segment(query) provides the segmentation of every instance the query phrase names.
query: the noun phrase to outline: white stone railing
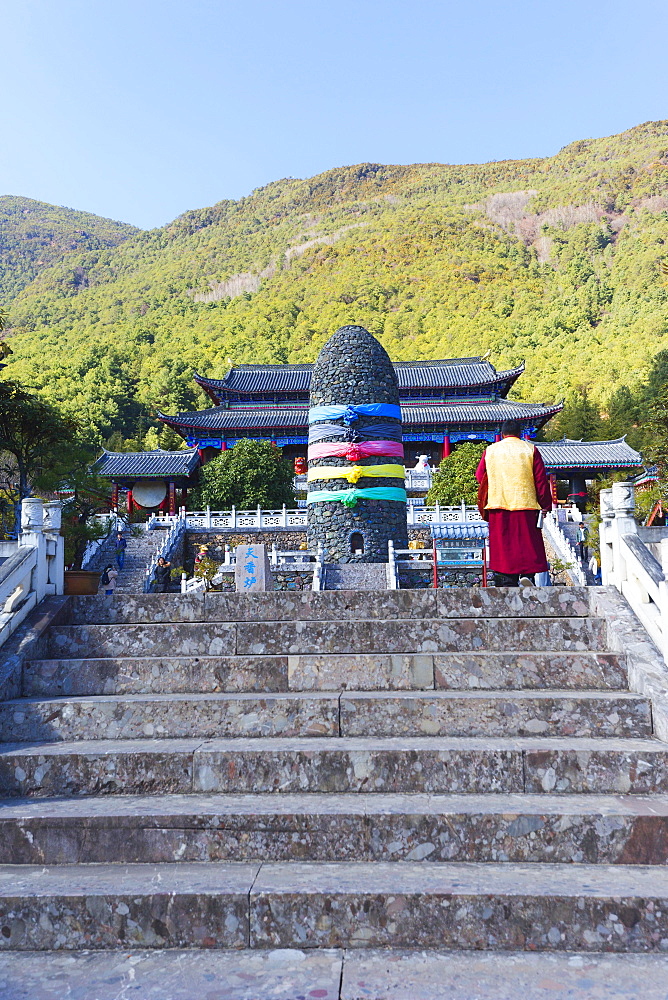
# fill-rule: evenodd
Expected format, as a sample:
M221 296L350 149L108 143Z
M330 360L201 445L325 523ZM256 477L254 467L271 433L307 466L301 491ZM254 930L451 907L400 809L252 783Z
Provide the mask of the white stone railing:
M110 513L98 515L95 519L105 530L105 534L99 538L88 542L85 549L82 561L82 569L86 570L92 565L103 546L105 545L111 535L116 533L119 527L123 522L115 513L111 512Z
M148 528L165 527L181 520L185 522L186 530L228 531L269 529L276 530L304 529L307 524L307 509L291 509L267 510L260 508L250 511L238 511L234 507L227 511L213 511L209 508L203 511L187 511L183 508L176 515L153 515L148 522ZM408 503L407 508L408 526L418 526L422 524L456 522L479 522L481 518L477 507L464 504L453 506L419 506Z
M612 488L600 491L602 521L600 527L601 571L603 585L612 585L621 592L664 657L668 662L668 538L662 537L666 529L639 528L634 518L635 500L633 483L614 483ZM658 560L649 548L655 531L657 542L653 546L659 554Z
M62 595L64 588L64 539L60 536L61 518L61 507L59 502L45 503L39 497L23 499L21 506L21 531L16 542L2 544L2 555L6 556L0 566L0 646L4 643L33 609L48 595Z
M549 512L544 515L543 524L543 531L558 559L566 566L573 583L582 586L587 586L586 575L569 539L561 527L557 518L554 513Z

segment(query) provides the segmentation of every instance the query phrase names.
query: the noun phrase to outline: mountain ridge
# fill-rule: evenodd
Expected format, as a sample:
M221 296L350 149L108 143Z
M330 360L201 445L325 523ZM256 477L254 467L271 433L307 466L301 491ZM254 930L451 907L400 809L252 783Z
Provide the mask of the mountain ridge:
M526 360L527 370L516 391L528 400L550 402L583 385L602 400L618 385L638 383L655 352L668 346L668 290L658 268L668 245L668 121L644 123L616 136L573 141L552 157L470 164L356 165L326 171L312 178L274 180L241 199L187 211L157 230L138 230L102 219L87 244L58 254L6 299L13 355L6 371L86 419L94 433L129 432L138 420L152 421L156 409L168 412L206 405L191 379L192 370L218 377L233 363L313 361L325 339L342 323L359 322L377 335L395 361L490 352L499 369Z

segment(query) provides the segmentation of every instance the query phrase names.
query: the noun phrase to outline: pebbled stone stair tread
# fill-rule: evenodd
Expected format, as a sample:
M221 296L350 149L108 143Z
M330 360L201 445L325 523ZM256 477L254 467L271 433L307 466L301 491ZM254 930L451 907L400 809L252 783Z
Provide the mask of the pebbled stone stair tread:
M157 864L101 864L44 866L38 865L0 865L0 897L61 895L65 896L199 893L209 895L225 893L278 894L378 894L546 896L633 897L668 898L668 866L567 864L447 863L430 866L414 863L394 864L390 862L288 862L284 863L210 862L188 862Z
M216 895L221 893L248 894L259 870L260 863L238 862L209 863L187 862L182 864L134 864L122 865L98 863L82 865L61 865L50 867L26 865L0 865L0 899L20 894L24 897L47 896L56 894L65 896L145 894L160 895L175 893Z
M453 794L389 793L382 795L360 793L300 793L196 794L149 796L133 795L78 798L0 799L0 823L35 819L56 820L91 818L135 818L143 822L154 820L165 823L172 819L177 825L183 819L232 816L243 814L271 817L286 815L343 815L376 816L405 814L430 816L473 815L579 816L589 814L604 817L668 817L668 794L648 796L630 795L558 795L525 793L507 794Z

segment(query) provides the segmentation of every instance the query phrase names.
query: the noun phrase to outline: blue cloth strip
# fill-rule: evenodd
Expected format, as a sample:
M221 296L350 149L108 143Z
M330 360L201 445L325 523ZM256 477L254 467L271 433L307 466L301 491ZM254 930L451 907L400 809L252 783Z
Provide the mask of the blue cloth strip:
M309 444L315 444L327 438L332 438L354 442L358 442L377 439L382 440L401 440L401 428L397 423L387 423L372 424L358 429L337 424L316 424L309 429Z
M401 421L401 409L400 405L381 403L370 403L355 405L333 405L310 407L309 412L309 424L321 421L343 419L345 425L349 425L356 422L360 416L371 416L388 417Z

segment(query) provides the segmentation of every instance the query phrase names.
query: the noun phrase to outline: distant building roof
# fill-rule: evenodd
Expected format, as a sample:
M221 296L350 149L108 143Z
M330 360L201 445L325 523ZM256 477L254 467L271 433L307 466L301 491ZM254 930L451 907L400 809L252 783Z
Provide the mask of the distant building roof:
M621 438L607 441L578 441L565 438L557 441L538 442L537 447L549 472L561 469L586 468L619 468L642 467L642 456L626 443L625 437Z
M498 372L490 362L479 357L394 363L400 389L427 388L438 390L446 388L481 387L502 389L506 392L524 370L523 364L511 370ZM312 364L297 365L240 365L230 369L222 379L207 378L195 373L195 381L216 400L227 393L270 394L277 392L296 392L305 394L309 392L312 369Z
M499 400L491 403L468 403L420 405L402 405L402 419L406 428L435 424L439 426L458 424L498 424L507 419L518 419L526 423L541 424L562 409L563 404L559 403L547 406L506 400ZM308 409L299 407L275 409L265 407L229 409L221 406L200 411L186 412L170 416L158 412L159 418L170 425L180 428L193 428L222 431L261 429L306 428L308 424Z
M199 465L199 456L197 450L183 450L172 452L158 449L153 451L116 453L104 451L94 466L94 471L103 476L111 478L155 478L188 477Z

